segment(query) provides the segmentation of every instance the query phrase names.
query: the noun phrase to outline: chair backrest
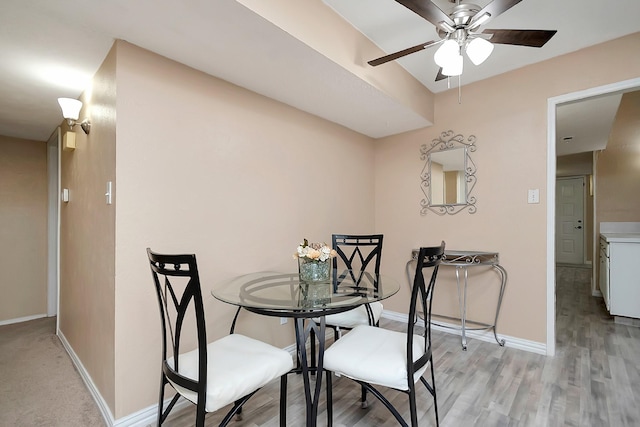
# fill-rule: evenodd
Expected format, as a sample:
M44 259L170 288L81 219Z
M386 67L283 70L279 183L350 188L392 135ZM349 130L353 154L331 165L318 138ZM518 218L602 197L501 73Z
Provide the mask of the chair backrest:
M379 274L382 250L383 234L367 235L354 235L332 234L332 248L337 252L337 256L333 260L333 270L340 272L344 269L349 270L353 280L356 284L360 282L364 274L369 273L377 276ZM336 278L336 274L334 274L334 281Z
M207 366L207 346L206 327L200 282L195 255L191 254L175 255L166 255L154 253L147 247L147 252L153 279L156 287L162 325L162 362L163 372L167 379L180 386L198 393L198 401L203 403L206 398ZM196 381L178 374L180 360L179 356L181 352L181 342L185 320L191 321L195 319L195 331L197 338L199 361L198 381ZM186 327L185 334L194 332L191 325Z
M443 241L440 246L432 247L421 247L419 251L414 279L412 287L408 320L407 337L407 354L408 380L412 381L414 373L425 365L431 358L431 309L435 284L440 263L444 255L445 247L445 242ZM415 318L420 309L424 315L424 329L421 335L423 336L425 352L418 360L413 361L414 332L416 325Z

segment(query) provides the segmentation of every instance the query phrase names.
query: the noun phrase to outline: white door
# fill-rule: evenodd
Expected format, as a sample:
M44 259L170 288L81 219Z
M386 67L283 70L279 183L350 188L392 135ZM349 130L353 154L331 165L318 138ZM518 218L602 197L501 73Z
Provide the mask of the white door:
M570 264L584 264L584 195L585 181L584 177L573 177L571 178L558 178L556 182L556 262Z

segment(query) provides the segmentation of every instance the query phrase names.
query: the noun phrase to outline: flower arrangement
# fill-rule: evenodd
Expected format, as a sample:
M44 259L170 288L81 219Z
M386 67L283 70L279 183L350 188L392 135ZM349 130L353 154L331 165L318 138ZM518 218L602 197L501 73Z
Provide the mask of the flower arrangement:
M309 244L307 239L304 240L298 247L296 253L293 254L294 259L301 259L306 262L326 262L337 255L336 251L332 249L324 243L313 243Z
M315 243L309 244L306 238L299 246L293 256L298 261L300 281L307 283L319 283L329 281L331 273L330 259L337 255L336 251L327 246L325 243Z

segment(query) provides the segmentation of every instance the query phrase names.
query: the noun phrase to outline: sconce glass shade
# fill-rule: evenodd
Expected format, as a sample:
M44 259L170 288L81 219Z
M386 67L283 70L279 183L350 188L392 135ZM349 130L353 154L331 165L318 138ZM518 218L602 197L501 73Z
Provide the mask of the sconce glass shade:
M460 55L459 46L455 40L449 39L444 42L437 50L434 55L434 60L437 65L445 69L452 61L457 61L455 58Z
M79 117L79 113L82 106L82 102L78 100L69 98L58 98L58 102L61 108L63 113L63 117L68 120L77 120Z
M446 76L457 76L462 74L463 70L463 59L462 55L458 54L458 55L450 59L448 64L442 68L442 74Z
M485 61L489 57L492 52L494 48L493 44L486 40L482 38L475 38L469 42L466 48L466 52L469 58L475 65L479 65Z

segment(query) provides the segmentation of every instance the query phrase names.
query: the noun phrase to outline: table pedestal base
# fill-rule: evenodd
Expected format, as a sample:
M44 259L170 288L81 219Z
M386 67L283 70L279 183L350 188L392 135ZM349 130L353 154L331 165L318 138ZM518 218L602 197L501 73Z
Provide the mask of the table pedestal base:
M318 404L321 391L322 380L323 358L325 347L325 317L321 315L319 324L312 319L296 318L295 323L296 344L298 360L300 364L299 371L303 378L307 411L306 418L306 426L315 427L317 423ZM318 340L318 354L315 367L309 367L306 347L306 343L312 330ZM315 386L312 394L310 376L315 373Z

